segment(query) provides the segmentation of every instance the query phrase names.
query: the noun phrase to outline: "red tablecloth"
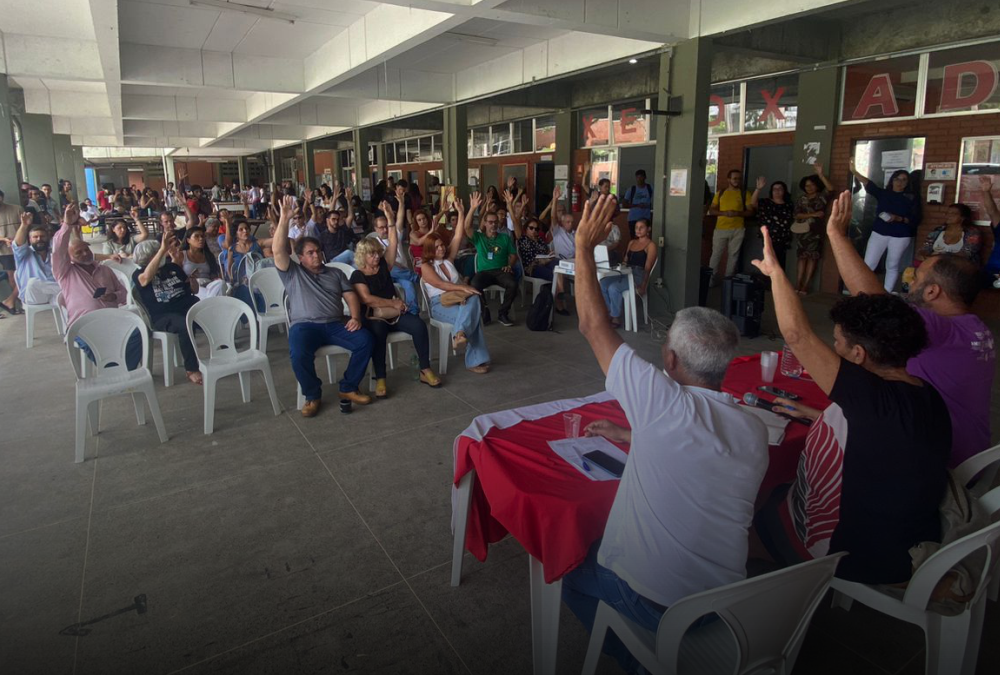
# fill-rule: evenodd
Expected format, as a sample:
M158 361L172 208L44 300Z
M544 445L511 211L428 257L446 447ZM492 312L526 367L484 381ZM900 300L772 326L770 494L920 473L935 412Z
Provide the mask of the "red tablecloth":
M553 402L479 417L455 442L455 484L472 469L476 471L466 533L466 548L482 562L487 558L488 546L511 534L543 565L547 584L560 578L583 561L593 543L602 536L619 481L591 481L549 448L547 441L565 438L562 414L568 410L582 415L581 429L591 421L604 418L628 428L624 412L616 401L605 393L588 398ZM770 464L759 493L765 496L777 485L793 480L809 427L790 422L782 445L770 447ZM737 358L731 365L722 389L738 398L747 392L763 394L755 389L761 383L759 357ZM799 394L805 404L822 409L829 403L818 387L810 380L795 380L776 374L774 386Z

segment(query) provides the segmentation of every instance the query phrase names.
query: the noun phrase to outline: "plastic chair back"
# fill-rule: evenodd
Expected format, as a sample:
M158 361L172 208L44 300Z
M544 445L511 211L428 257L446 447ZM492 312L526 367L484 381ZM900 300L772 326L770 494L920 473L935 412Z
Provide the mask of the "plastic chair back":
M141 319L149 330L152 330L151 320L147 310L142 302L138 285L134 285L130 287L130 296L132 300L131 306L135 307Z
M283 284L276 268L272 267L257 269L250 278L248 283L252 298L257 296L258 292L264 301L264 310L262 314L278 313L283 310L285 292Z
M186 316L187 329L193 345L197 348L194 330L195 325L202 329L207 338L209 346L209 358L218 361L229 361L238 358L240 354L236 345L236 332L242 319L246 319L250 334L250 349L254 349L258 342L258 326L249 306L244 302L232 297L221 296L202 300L192 306Z
M334 262L330 262L325 265L329 267L340 270L349 280L354 272L356 271L354 267L346 263Z
M991 487L1000 464L1000 444L974 455L968 458L952 471L960 484L967 486L978 475L982 472L977 485L982 484L987 488Z
M685 634L694 622L706 615L715 613L731 632L738 652L735 673L748 673L772 664L777 672L785 672L785 662L796 655L813 613L826 592L840 558L848 554L838 553L774 572L686 597L672 605L663 616L657 629L656 652L669 671L675 672Z
M94 357L95 373L87 378L94 377L111 376L128 372L126 365L126 346L135 330L140 333L142 341L142 359L139 364L148 364L149 350L149 339L147 329L141 318L134 313L123 309L104 308L89 312L78 318L67 330L67 347L70 359L78 379L84 379L83 366L74 353L74 343L78 338L88 345Z

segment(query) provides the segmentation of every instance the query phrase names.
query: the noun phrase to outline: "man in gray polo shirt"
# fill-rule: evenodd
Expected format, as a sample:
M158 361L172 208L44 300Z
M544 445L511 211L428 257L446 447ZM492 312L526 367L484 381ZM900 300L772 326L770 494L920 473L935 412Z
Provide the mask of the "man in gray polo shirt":
M357 388L365 373L373 346L373 337L361 324L362 312L360 300L345 275L337 269L325 267L321 243L313 237L300 237L295 245L299 263L290 259L288 225L295 208L295 198L287 196L282 200L280 218L272 243L275 264L289 299L289 342L292 367L306 401L301 413L305 417L316 416L321 404L321 380L315 373L315 353L321 346L334 345L350 350L351 357L343 378L339 381L340 398L364 405L371 402L371 397L360 393ZM350 316L345 324L344 300L350 309Z

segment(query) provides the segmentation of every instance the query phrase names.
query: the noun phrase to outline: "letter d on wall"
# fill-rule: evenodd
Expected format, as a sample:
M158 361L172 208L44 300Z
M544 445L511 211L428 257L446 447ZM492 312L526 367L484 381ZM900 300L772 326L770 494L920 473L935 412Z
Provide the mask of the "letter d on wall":
M939 112L967 109L986 102L992 95L997 85L998 75L996 67L988 61L979 60L969 62L949 65L944 67L944 73ZM972 79L972 92L963 95L963 84L967 84L967 77Z

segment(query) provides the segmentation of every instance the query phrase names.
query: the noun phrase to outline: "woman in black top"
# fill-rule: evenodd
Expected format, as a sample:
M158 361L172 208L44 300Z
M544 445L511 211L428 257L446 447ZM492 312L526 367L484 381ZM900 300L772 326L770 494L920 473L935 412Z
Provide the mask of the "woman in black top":
M395 262L397 248L396 229L389 227L389 245L386 249L376 238L366 238L358 242L355 251L355 265L357 269L352 275L350 280L369 314L378 309L398 310L399 317L389 322L366 316L363 323L375 338L372 354L372 359L376 380L375 398L384 398L388 396L386 381L386 354L388 333L399 331L406 333L412 337L420 368L419 381L433 388L441 386L441 380L430 367L429 340L426 324L416 315L408 313L406 302L398 297L390 271Z
M759 177L756 184L756 188L751 197L751 207L757 211L757 218L759 225L767 227L771 237L776 256L782 267L785 266L787 248L791 240L791 227L794 220L794 208L789 199L788 187L783 181L776 181L771 184L768 197L759 199L760 192L766 185L765 177Z
M650 226L648 220L640 219L635 224L636 238L629 241L624 262L633 278L636 296L645 296L652 270L656 263L658 252L657 246L650 237ZM600 280L601 290L611 317L611 322L614 327L620 327L624 293L629 290L629 277L623 274L619 276L606 276Z

